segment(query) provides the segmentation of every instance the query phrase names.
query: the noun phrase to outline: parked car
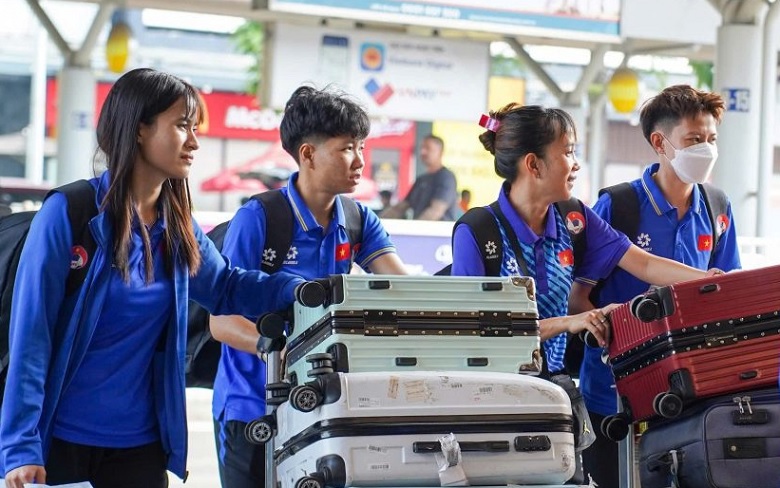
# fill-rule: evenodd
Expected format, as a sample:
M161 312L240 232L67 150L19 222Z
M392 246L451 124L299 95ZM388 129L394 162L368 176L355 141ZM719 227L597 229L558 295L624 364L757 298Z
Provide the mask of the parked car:
M11 213L39 209L46 195L52 186L46 183L38 184L22 178L14 177L0 177L0 216Z

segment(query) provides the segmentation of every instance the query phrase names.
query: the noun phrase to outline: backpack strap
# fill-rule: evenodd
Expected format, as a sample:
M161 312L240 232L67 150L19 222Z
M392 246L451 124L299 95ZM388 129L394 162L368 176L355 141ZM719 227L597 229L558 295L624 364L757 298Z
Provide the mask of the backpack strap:
M251 198L257 201L263 206L266 217L265 248L275 250L277 258L270 264L261 262L261 270L268 274L272 274L280 269L292 243L293 233L293 216L288 201L278 188L254 195ZM270 222L273 222L273 232L268 232Z
M74 248L78 245L82 247L86 254L86 261L81 268L71 269L67 277L65 295L69 296L75 293L85 280L92 260L97 249L97 245L89 227L89 222L98 214L95 189L89 181L81 179L51 190L47 196L54 192L62 193L66 197L68 205L67 207L68 217L70 223Z
M511 224L501 209L498 200L490 204L490 206L495 216L506 233L509 242L512 247L521 275L526 276L530 276L527 265L524 259L521 247L520 248L519 240ZM500 269L501 259L498 260L499 272L500 276ZM500 233L497 240L501 241ZM495 224L495 219L492 220Z
M584 230L580 232L576 233L569 229L567 224L573 248L574 262L575 267L582 263L587 250L586 233ZM572 212L577 212L584 218L585 213L584 208L584 204L574 196L565 201L555 202L555 208L566 224L567 220L567 215Z
M704 196L705 205L711 222L713 238L713 246L708 265L708 268L712 267L716 247L722 235L717 220L718 216L727 214L728 206L728 199L724 191L708 183L698 185L700 190Z
M363 216L357 204L353 199L343 195L339 195L338 197L341 202L344 213L345 221L345 227L350 244L353 248L357 244L362 243L363 237Z
M613 186L607 187L599 191L599 197L605 193L609 194L611 199L611 220L610 225L627 236L631 242L634 242L638 233L639 218L640 213L639 204L639 200L635 190L630 183L625 182Z
M495 219L492 213L485 207L480 206L471 208L454 223L452 235L454 240L455 230L459 225L466 225L471 231L475 238L485 270L485 276L500 276L503 250L503 244L500 233ZM452 264L449 264L434 274L447 276L451 275ZM488 249L492 250L495 249L488 258Z

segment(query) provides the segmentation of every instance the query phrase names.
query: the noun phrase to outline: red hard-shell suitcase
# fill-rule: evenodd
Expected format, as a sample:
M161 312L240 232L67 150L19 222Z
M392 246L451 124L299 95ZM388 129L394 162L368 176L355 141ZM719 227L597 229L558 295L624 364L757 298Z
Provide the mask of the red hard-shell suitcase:
M623 420L638 421L656 416L673 417L679 415L685 404L697 399L770 386L777 384L780 359L780 265L747 271L738 271L655 289L615 309L610 315L612 335L608 350L610 362L624 409Z

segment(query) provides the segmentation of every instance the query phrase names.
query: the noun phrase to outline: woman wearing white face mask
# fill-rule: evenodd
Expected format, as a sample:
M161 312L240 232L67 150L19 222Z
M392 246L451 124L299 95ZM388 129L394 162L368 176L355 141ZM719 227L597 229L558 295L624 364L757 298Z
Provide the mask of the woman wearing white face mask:
M681 148L676 147L668 138L659 131L665 141L669 143L674 149L674 156L669 161L672 168L680 180L688 185L704 183L708 178L713 168L718 156L718 151L715 139L716 134L712 133L712 139ZM711 115L700 114L699 118L712 118ZM702 123L708 125L709 121L703 119ZM691 120L695 126L696 120ZM683 143L687 142L683 137ZM698 136L693 137L694 141Z
M728 271L741 268L730 204L726 203L724 212L714 215L715 226L710 217L705 196L699 184L707 180L717 159L717 127L724 110L724 102L720 95L696 90L686 85L677 85L665 89L641 108L640 120L644 136L658 156L658 162L649 166L641 178L630 183L638 203L637 234L627 236L636 244L652 254L675 260L700 269L713 267ZM597 441L582 454L585 469L599 486L618 486L618 462L617 443L605 438L599 428L602 419L617 412L616 397L612 372L601 360L601 348L586 347L580 378L580 387L597 434ZM594 304L588 300L589 287L576 282L572 291L572 299L576 306L569 309L571 313L616 302L625 302L646 290L648 284L618 269L600 283L601 287ZM592 209L607 222L618 226L613 206L620 199L605 193ZM716 195L717 189L707 187L707 195Z

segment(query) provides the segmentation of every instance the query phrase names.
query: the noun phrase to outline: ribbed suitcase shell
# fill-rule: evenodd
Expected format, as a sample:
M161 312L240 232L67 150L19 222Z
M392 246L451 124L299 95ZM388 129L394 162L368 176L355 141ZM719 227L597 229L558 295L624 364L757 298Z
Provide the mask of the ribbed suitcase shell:
M678 284L656 290L667 316L651 322L644 322L632 315L630 302L614 310L610 315L612 338L609 348L609 356L619 394L626 399L633 420L652 418L656 413L652 404L658 394L673 391L681 396L685 404L697 399L774 385L777 381L780 358L780 269L776 266L756 270L740 271Z
M295 306L294 327L288 338L287 375L295 373L298 382L306 382L309 367L304 358L310 354L328 352L337 357L336 370L342 372L361 372L402 370L471 370L539 374L539 345L538 316L533 280L529 278L353 275L335 275L331 277L332 287L331 304L327 307L310 308Z
M473 452L463 449L461 465L471 485L544 484L562 484L572 476L575 466L571 404L565 391L550 382L530 376L506 373L439 372L410 372L406 373L340 373L336 375L341 393L335 402L322 405L307 413L296 411L287 401L277 411L278 432L274 442L278 478L283 488L293 488L302 477L317 472L317 463L336 455L344 465L343 480L328 486L440 486L436 455L429 452L415 452L415 443L438 443L437 439L452 432L461 444L492 442L511 446L507 452ZM518 451L516 447L541 442L548 444L548 449Z

